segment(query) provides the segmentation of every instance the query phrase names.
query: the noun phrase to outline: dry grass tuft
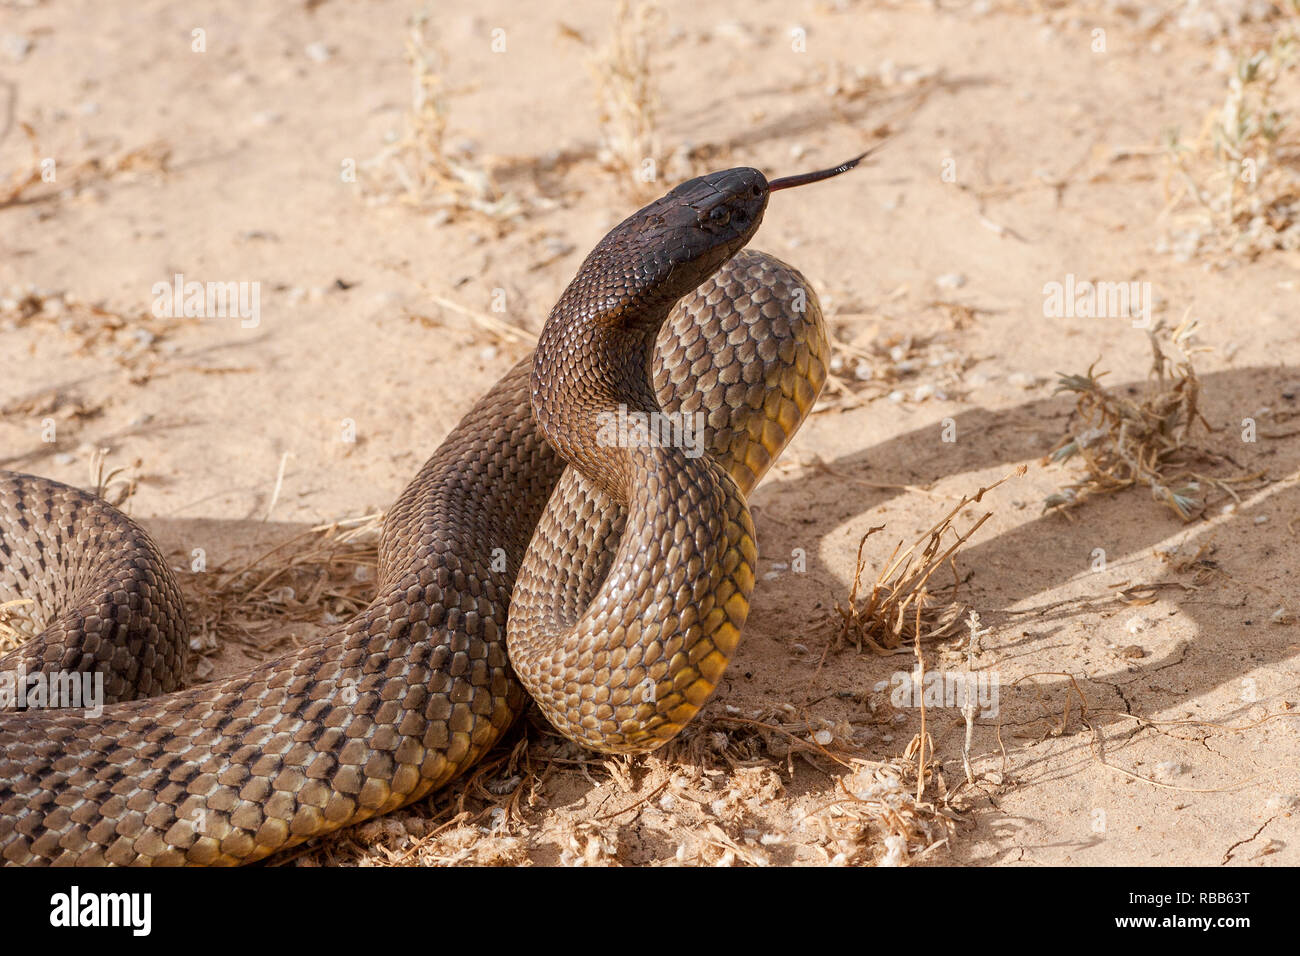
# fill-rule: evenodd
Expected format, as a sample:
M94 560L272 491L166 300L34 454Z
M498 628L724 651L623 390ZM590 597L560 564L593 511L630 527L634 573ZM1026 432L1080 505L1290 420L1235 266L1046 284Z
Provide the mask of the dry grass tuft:
M0 188L0 208L21 200L24 194L39 186L44 181L42 173L42 150L35 130L28 123L19 123L20 126L27 138L32 151L32 156L28 169L13 172L8 185Z
M8 185L0 185L0 208L19 203L44 201L59 196L71 196L96 184L119 179L130 181L138 178L166 174L171 156L171 147L159 140L106 157L94 157L66 166L54 166L54 178L47 182L44 164L46 159L35 131L28 123L19 123L33 151L29 168L12 173Z
M635 194L658 193L657 182L664 164L657 124L660 100L654 81L651 60L651 29L661 18L661 12L651 4L639 3L633 6L626 0L620 0L616 10L613 33L606 47L588 61L597 92L600 136L597 159L607 169L625 179Z
M1300 129L1286 113L1300 109L1296 89L1300 84L1300 37L1294 27L1277 30L1269 44L1238 56L1222 105L1210 113L1197 140L1183 145L1174 132L1167 146L1168 169L1165 181L1167 210L1178 212L1180 223L1171 238L1172 251L1185 261L1201 254L1220 259L1237 255L1252 258L1275 249L1300 250Z
M190 611L192 649L203 655L216 649L222 640L243 644L250 655L257 658L283 643L285 626L306 623L328 626L347 621L368 604L374 593L382 512L316 526L270 549L248 563L230 571L210 570L192 573L186 592L193 595ZM201 656L196 667L197 677L205 679L212 674L212 665Z
M1161 325L1148 332L1153 352L1153 362L1146 394L1137 401L1102 387L1095 363L1082 375L1061 374L1057 392L1075 393L1077 426L1059 441L1042 463L1063 463L1078 455L1087 470L1081 478L1045 499L1044 510L1070 508L1095 495L1112 493L1137 485L1149 486L1153 498L1187 522L1204 512L1206 487L1217 487L1239 500L1230 485L1257 477L1215 478L1190 469L1193 459L1220 457L1188 440L1198 420L1208 432L1213 430L1199 411L1200 384L1190 358L1198 349L1192 346L1196 322L1185 320L1167 336L1172 355L1160 344Z
M148 380L163 360L160 347L169 337L180 329L197 325L199 319L182 317L158 318L145 308L123 311L98 304L87 303L71 292L43 290L29 285L12 289L0 299L0 332L35 327L53 330L72 347L76 354L110 360L126 371L131 384L141 384Z
M439 45L430 9L425 8L411 17L404 53L412 73L412 101L403 133L374 158L361 165L373 187L382 192L397 184L401 203L431 214L440 222L448 222L465 213L476 213L499 227L523 217L527 209L522 199L498 188L489 170L466 149L454 150L448 147L446 131L450 111L445 84L446 57Z
M512 324L489 313L468 308L422 285L424 297L445 312L449 312L467 319L472 326L485 334L494 341L507 345L527 344L534 345L537 337L536 333ZM406 314L408 321L417 322L424 327L434 329L443 327L447 324L443 316L432 316L407 309Z
M102 447L96 447L89 457L88 464L93 494L119 509L126 510L126 506L137 490L142 459L137 458L130 465L108 467L107 460L109 449Z
M722 864L812 863L819 865L901 865L922 860L947 842L961 811L950 803L946 785L938 802L926 800L910 753L883 760L868 759L864 754L880 745L868 727L816 718L794 719L796 709L786 702L753 718L721 717L693 734L710 742L704 754L687 744L694 757L670 753L665 759L687 767L709 767L708 752L725 762L726 769L714 785L723 794L708 804L711 815L731 836L732 844L723 843L711 829L678 848L677 861ZM836 780L829 794L811 794L799 801L783 790L781 773L793 780L797 758ZM868 703L868 723L892 726L894 713L887 704ZM926 782L940 782L937 765L926 768ZM783 804L790 805L789 814L772 812ZM735 728L724 732L718 726Z
M825 863L832 865L874 864L880 866L898 866L922 861L944 846L955 833L956 814L948 808L916 798L915 765L900 758L886 761L851 760L851 771L837 779L835 798L801 817L799 829L816 837L814 844L826 856Z
M420 848L412 861L422 866L446 866L461 865L484 866L525 866L530 864L527 854L527 842L517 835L495 833L477 826L463 825L444 832Z
M901 540L862 601L859 597L866 560L863 553L867 539L884 526L869 529L859 543L853 582L846 605L835 604L842 621L837 643L853 642L860 651L864 644L877 653L886 654L899 648L903 643L946 636L956 629L968 608L954 599L944 604L932 604L928 584L933 574L946 564L952 569L954 590L961 582L955 564L955 554L993 513L987 511L962 533L954 527L954 520L969 506L1013 476L1022 476L1027 469L1023 466L988 487L982 487L972 496L965 496L934 526L904 550Z

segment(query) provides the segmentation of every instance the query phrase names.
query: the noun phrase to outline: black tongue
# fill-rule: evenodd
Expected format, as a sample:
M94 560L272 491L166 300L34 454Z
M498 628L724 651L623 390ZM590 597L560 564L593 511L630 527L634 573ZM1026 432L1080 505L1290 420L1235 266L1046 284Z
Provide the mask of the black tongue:
M885 144L881 143L859 155L833 168L786 177L769 182L769 191L773 191L800 186L824 180L841 174L854 168L865 158L879 149Z

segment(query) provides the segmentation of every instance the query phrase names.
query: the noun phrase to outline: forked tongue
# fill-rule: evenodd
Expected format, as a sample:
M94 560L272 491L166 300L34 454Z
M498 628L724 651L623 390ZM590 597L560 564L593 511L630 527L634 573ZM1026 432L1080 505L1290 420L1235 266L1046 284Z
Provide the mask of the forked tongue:
M854 168L865 158L879 149L885 144L881 143L861 154L833 168L786 177L771 181L769 185L769 192L795 187L817 182L837 176Z

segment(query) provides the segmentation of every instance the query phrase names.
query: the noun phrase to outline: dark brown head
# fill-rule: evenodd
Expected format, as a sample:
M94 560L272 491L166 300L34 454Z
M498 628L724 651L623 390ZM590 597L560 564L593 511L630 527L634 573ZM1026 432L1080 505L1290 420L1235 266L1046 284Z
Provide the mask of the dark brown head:
M762 219L770 187L761 172L747 167L716 172L685 182L628 217L605 236L587 258L553 310L551 323L560 318L627 330L657 328L677 300L699 286L752 238Z
M607 237L637 237L655 248L656 278L676 300L699 286L752 238L761 223L770 191L769 183L760 171L745 166L707 174L681 184L622 223Z

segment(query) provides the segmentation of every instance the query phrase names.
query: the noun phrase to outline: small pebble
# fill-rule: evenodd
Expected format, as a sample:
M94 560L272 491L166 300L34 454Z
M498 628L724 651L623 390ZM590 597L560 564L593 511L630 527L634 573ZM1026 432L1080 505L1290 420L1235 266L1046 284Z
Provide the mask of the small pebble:
M1007 382L1011 385L1026 390L1033 388L1041 384L1042 379L1038 376L1023 372L1013 372L1007 376Z
M25 36L14 34L9 34L0 39L0 47L9 58L15 62L20 62L25 59L31 49L31 41Z

